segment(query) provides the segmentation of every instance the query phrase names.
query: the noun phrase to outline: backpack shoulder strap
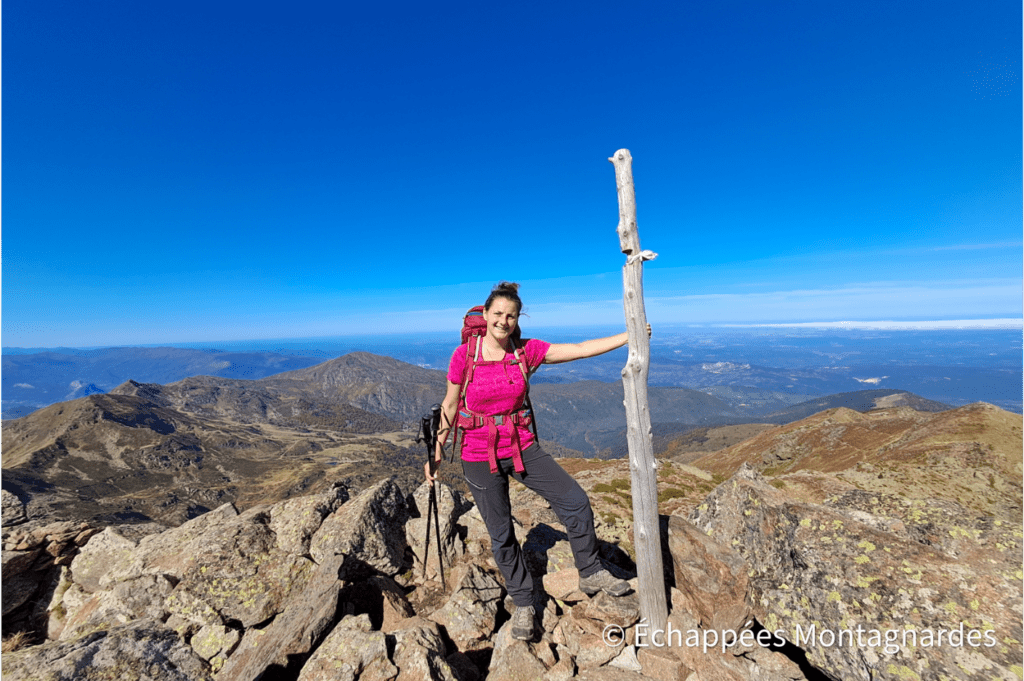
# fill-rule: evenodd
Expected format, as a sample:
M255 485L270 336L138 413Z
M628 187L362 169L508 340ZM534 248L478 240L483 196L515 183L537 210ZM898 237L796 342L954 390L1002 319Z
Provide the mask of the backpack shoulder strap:
M531 373L532 373L526 365L526 361L525 352L521 352L521 349L517 347L514 351L514 356L516 360L516 363L520 368L528 389L529 385L529 378Z
M530 410L532 417L531 424L535 439L539 441L539 435L537 425L537 415L532 405L530 398L529 391L530 386L529 377L534 371L527 366L527 361L525 349L525 344L520 339L516 345L514 352L518 364L523 375L526 387L526 391L523 402L523 405Z
M453 427L453 431L451 458L454 459L461 435L464 436L465 427L460 426L460 413L465 405L466 393L469 383L472 379L475 370L476 362L479 356L481 340L479 336L473 335L466 341L467 351L462 373L461 385Z
M520 363L521 370L529 386L529 378L532 377L540 367L539 366L533 367L529 366L526 348L526 342L518 338L514 350L515 357Z
M469 338L466 344L466 356L463 368L459 403L460 409L465 399L466 392L468 385L472 380L474 375L477 362L479 360L481 340L479 336L474 335Z

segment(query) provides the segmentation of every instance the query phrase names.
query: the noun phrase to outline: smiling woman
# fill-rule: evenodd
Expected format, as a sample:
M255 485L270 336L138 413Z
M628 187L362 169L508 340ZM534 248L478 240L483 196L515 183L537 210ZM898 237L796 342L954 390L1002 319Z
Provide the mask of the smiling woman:
M508 482L510 476L544 497L565 526L579 574L580 589L590 595L602 590L615 597L627 593L629 585L608 572L598 559L594 519L588 497L578 483L542 448L529 429L534 415L526 406L529 375L544 363L560 363L599 355L627 344L627 333L570 344L552 344L536 339L522 340L518 320L523 306L515 283L502 282L493 288L483 308L484 336L472 338L453 352L449 369L447 391L442 404L443 427L439 432L434 461L425 465L426 480L433 482L443 459L445 442L454 430L463 430L461 455L464 475L490 534L493 555L516 607L512 628L513 638L528 640L534 638L534 586L513 529Z

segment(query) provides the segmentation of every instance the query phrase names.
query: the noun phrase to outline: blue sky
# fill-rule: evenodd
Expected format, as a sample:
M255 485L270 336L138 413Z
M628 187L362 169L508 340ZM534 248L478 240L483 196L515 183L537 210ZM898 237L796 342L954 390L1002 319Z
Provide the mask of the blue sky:
M641 243L660 255L644 267L648 315L654 324L1020 318L1022 313L1021 172L1021 6L1019 2L871 2L563 3L133 2L16 2L3 5L3 179L2 344L25 347L120 345L449 329L501 279L520 280L532 326L610 324L622 319L615 180L608 157L624 146L633 153Z

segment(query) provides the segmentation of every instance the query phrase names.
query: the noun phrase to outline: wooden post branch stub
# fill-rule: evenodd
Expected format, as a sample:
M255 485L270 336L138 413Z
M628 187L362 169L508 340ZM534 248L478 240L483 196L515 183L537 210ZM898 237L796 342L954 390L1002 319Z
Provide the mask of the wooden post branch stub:
M662 560L657 492L657 463L653 454L647 386L649 369L650 349L642 285L643 262L657 257L654 252L641 250L637 226L635 196L631 167L632 159L629 150L621 149L609 159L615 167L619 206L619 222L617 230L621 250L627 256L623 269L623 297L628 336L628 355L626 364L622 370L633 505L634 532L638 577L638 592L641 617L645 617L650 625L649 631L665 630L667 623L667 603Z

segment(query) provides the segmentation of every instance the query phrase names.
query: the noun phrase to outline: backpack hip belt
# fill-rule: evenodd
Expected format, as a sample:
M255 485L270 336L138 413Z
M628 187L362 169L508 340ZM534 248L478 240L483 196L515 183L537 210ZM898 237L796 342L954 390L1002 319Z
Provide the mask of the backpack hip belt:
M487 448L490 471L493 475L498 472L497 449L499 434L497 427L505 424L507 418L512 425L511 436L513 451L512 457L515 471L521 474L525 472L525 467L522 460L522 449L518 430L518 426L529 427L533 422L532 410L525 408L508 414L484 415L469 413L461 410L457 411L457 425L464 430L487 426Z

